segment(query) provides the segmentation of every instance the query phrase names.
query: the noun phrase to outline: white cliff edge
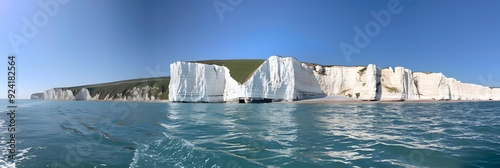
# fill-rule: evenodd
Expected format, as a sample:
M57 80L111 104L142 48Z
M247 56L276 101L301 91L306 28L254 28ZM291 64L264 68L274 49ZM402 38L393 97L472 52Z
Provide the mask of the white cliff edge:
M229 69L223 66L180 61L170 64L171 79L169 86L169 100L173 102L255 102L289 101L300 100L316 97L323 97L333 95L341 95L355 99L367 101L402 101L425 100L500 100L500 88L492 88L474 84L462 83L455 79L446 77L440 73L432 73L414 72L403 67L379 69L376 65L370 64L366 66L325 66L302 63L291 57L270 56L247 80L240 84L231 77Z

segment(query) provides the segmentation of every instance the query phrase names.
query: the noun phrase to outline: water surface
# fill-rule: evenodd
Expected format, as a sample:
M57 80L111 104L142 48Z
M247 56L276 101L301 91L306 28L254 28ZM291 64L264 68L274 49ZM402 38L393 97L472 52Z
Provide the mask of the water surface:
M469 167L500 167L500 111L500 102L486 102L378 103L344 104L289 104L285 103L265 104L197 104L76 101L19 100L16 131L18 156L16 160L16 167L274 167ZM1 136L4 145L7 138L7 103L2 103ZM6 158L5 147L2 146L1 167L11 166Z

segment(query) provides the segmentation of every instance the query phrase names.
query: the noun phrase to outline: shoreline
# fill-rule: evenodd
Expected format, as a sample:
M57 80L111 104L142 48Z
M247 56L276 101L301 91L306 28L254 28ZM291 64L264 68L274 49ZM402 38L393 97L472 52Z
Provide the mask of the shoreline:
M377 100L369 101L354 99L340 99L318 98L314 98L310 99L306 99L293 101L289 101L271 102L270 104L275 103L303 104L356 104L379 103L449 103L470 102L500 102L500 100L403 100L399 101L395 100ZM132 103L136 102L141 103L184 103L182 102L172 102L168 100L135 100L131 101L123 100L71 100L49 99L23 99L26 100L41 100L64 101L76 101L89 102L87 101L96 102L115 102ZM212 102L216 104L220 103L241 104L236 102ZM270 103L240 103L243 104L268 104ZM200 102L188 102L191 103L202 103Z
M287 102L283 102L283 103L302 104L355 104L376 103L451 103L470 102L500 102L500 100L404 100L400 101L392 100L379 100L373 101L353 100L329 100L313 99L311 100L303 100Z
M20 100L41 100L58 101L67 101L84 102L129 102L131 103L136 102L153 103L167 103L171 102L168 100L75 100L57 99L17 99Z

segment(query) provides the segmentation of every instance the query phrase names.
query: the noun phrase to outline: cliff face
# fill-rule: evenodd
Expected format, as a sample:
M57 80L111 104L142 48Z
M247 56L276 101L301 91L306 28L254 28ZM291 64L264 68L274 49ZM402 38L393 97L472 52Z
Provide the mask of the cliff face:
M43 92L43 98L46 99L67 100L75 100L75 98L71 90L57 89L50 89Z
M360 94L361 94L359 98L366 101L379 100L381 96L381 89L380 72L378 68L373 64L369 64L366 68L366 70L361 69L359 72L365 75L365 81L366 82L362 83L363 88L361 90Z
M78 91L76 95L74 96L75 98L75 100L93 100L93 98L91 96L89 91L87 90L89 89L83 88L82 89Z
M223 98L226 81L226 77L228 73L226 68L222 66L214 65L210 65L198 63L184 62L176 62L170 65L171 73L171 80L169 86L169 95L170 101L181 102L221 102L225 100Z
M446 78L443 74L439 73L425 73L417 72L419 73L414 73L418 82L418 86L422 101L423 100L489 100L493 93L491 88L479 85L474 84L462 83L456 79L450 78Z
M493 88L491 89L490 100L500 100L500 88Z
M316 66L316 71L315 75L319 85L321 89L325 94L330 95L345 95L351 97L356 97L356 94L361 94L361 89L362 91L364 82L366 87L366 74L362 71L366 71L366 67L356 67L334 66L328 67Z
M294 85L295 85L294 75L294 71L293 69L295 61L290 58L271 57L262 64L248 80L243 84L242 89L244 96L248 98L259 99L288 100L293 100L295 95Z
M472 84L466 84L452 78L448 78L440 73L430 73L414 72L403 67L379 69L376 65L350 67L344 66L325 66L302 63L294 58L288 57L271 56L245 81L241 84L235 81L226 67L217 65L210 65L197 63L177 62L171 64L171 78L169 89L170 93L169 100L175 102L216 102L255 101L290 101L329 95L342 95L356 99L372 101L373 100L388 100L393 101L418 100L500 100L500 89L492 89L488 87Z
M422 100L445 100L450 99L450 94L449 83L445 76L443 74L439 73L425 73L417 72L413 74L416 76L417 86L419 89L420 96Z
M43 94L43 97L40 99L63 100L113 100L136 101L142 101L155 100L159 100L159 95L150 95L150 90L155 89L148 86L142 87L135 87L128 91L126 95L120 93L115 95L105 94L104 98L100 98L101 94L97 93L95 96L91 96L91 95L88 89L84 88L74 93L72 90L58 88L46 90Z
M267 100L278 101L290 101L310 96L320 95L324 95L314 77L314 73L310 67L301 63L293 58L285 58L274 56L265 61L248 79L245 83L240 84L231 77L228 69L223 66L186 62L176 62L170 65L171 69L171 80L169 86L169 100L175 102L234 102L248 98L248 101L263 101Z
M311 67L301 63L294 58L289 57L285 58L274 56L266 60L242 86L243 96L245 98L250 98L258 100L263 99L271 99L274 101L290 101L304 98L310 96L321 95L323 94L315 78Z
M418 92L417 86L416 86L412 71L403 67L397 67L393 69L389 67L389 68L381 70L381 98L376 100L390 100L394 101L409 100L416 100L420 99Z

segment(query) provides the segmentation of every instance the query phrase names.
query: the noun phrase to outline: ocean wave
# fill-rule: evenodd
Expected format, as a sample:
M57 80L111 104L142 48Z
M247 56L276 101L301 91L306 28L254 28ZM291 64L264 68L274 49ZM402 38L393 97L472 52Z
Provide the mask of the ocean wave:
M7 128L5 125L6 122L2 119L0 119L0 134L2 139L0 139L0 144L1 142L0 148L1 152L0 159L0 168L15 168L16 166L16 164L15 163L10 161L8 157L7 148L8 150L7 143L7 139L3 139L6 137L8 137L8 133ZM4 113L4 111L0 112L0 113Z
M15 168L17 163L21 163L32 159L36 157L36 155L29 154L31 150L36 149L44 149L44 147L30 147L22 149L18 149L16 152L15 158L15 162L12 161L8 158L6 153L3 152L7 150L7 147L3 146L0 148L2 150L2 154L0 157L0 168Z
M206 151L201 148L197 147L192 143L184 139L169 135L163 132L164 136L154 139L148 140L148 142L136 143L137 147L134 152L134 156L129 166L130 168L143 167L212 167L214 168L225 167L229 165L251 165L261 167L263 166L248 161L242 158L236 157L223 152Z

